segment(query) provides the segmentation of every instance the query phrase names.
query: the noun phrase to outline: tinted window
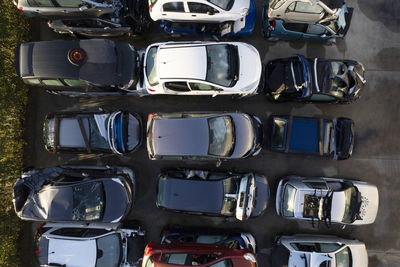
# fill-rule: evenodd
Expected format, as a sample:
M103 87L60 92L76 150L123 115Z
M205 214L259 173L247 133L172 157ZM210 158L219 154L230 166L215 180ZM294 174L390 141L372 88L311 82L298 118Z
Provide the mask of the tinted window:
M316 4L312 5L310 3L304 2L296 2L295 12L310 13L318 14L320 13L324 10L323 9L320 5Z
M81 0L56 0L57 2L60 6L61 7L79 7L83 4Z
M73 220L86 221L97 220L101 219L102 214L104 206L103 186L101 182L91 182L75 186L72 188L73 194L73 203L72 218Z
M113 234L109 235L100 238L96 240L97 246L97 252L96 267L116 267L120 265L122 254L121 242L119 234Z
M305 185L310 188L315 189L327 189L326 183L324 182L304 182Z
M104 119L104 116L100 115L95 115L94 117L90 117L88 118L89 124L89 132L90 130L89 137L90 147L99 149L103 149L107 150L111 148L110 147L106 133L106 126L108 122L108 119Z
M313 101L317 101L326 102L334 101L336 98L332 96L324 94L313 94L310 99Z
M163 5L163 11L170 12L184 12L184 7L183 2L171 2Z
M223 255L209 254L197 254L175 253L170 253L172 254L167 253L169 254L164 254L162 257L162 262L165 263L173 264L178 265L193 266L206 264L216 260L219 258L223 257Z
M207 266L210 267L233 267L233 265L232 261L228 259L228 260L221 261L214 264Z
M57 230L56 230L51 233L53 235L65 236L72 237L82 237L86 229L78 228L62 228Z
M317 35L321 35L327 33L327 30L323 27L319 25L315 24L309 24L308 26L307 33L310 34Z
M46 7L52 7L53 5L51 1L52 0L32 0L34 1L29 1L29 2L31 6Z
M229 10L233 6L234 0L206 0L209 2L225 10Z
M186 82L166 82L165 85L166 88L175 91L179 91L183 92L190 91L190 90Z
M335 254L336 266L337 267L351 267L352 265L352 258L350 249L347 246L346 248Z
M291 31L297 32L301 32L305 33L307 29L308 25L309 24L299 23L287 23L283 22L283 26L286 30Z
M61 81L57 80L49 79L47 80L42 80L42 82L44 85L51 86L64 86L64 85Z
M204 4L192 2L188 2L189 9L191 13L205 13L209 12L213 13L217 13L218 11L210 6Z
M235 138L234 135L234 126L231 117L227 116L217 117L208 119L209 132L209 147L208 152L210 155L221 156L225 157L230 155L233 151Z
M224 86L232 87L237 79L238 75L238 56L237 47L232 45L206 45L207 57L207 69L206 80L212 83Z
M273 122L273 128L272 139L271 143L272 147L283 148L285 141L285 133L287 125L287 120L276 118L275 118Z
M201 83L190 83L190 88L193 90L217 90L217 88L207 84Z

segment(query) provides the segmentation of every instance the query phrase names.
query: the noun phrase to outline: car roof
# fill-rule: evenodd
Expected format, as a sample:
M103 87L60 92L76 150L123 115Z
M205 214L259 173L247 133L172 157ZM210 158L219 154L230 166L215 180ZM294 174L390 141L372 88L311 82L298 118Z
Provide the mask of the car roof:
M207 71L207 54L205 44L200 46L188 46L174 47L162 46L158 53L158 59L159 73L160 79L171 79L176 78L185 79L194 79L205 80Z
M164 207L175 210L192 211L215 213L220 213L222 208L224 191L223 190L223 181L214 181L194 180L186 179L164 178L160 178L159 181L158 194L157 198L159 203Z
M201 118L176 118L170 119L154 118L153 127L153 147L156 155L167 156L185 156L208 155L209 139L209 129L207 119L203 117Z
M52 238L49 239L48 252L48 262L51 263L68 264L68 266L94 266L96 262L97 245L95 239L87 240L76 240L60 239Z
M19 58L19 65L17 71L21 77L54 78L62 78L79 79L103 85L124 84L130 81L133 71L133 60L129 60L129 51L131 51L127 43L114 43L113 41L102 39L90 39L88 40L61 40L24 43L20 45L16 52L16 58ZM83 63L77 66L70 62L68 58L68 54L71 50L78 48L84 50L85 56Z

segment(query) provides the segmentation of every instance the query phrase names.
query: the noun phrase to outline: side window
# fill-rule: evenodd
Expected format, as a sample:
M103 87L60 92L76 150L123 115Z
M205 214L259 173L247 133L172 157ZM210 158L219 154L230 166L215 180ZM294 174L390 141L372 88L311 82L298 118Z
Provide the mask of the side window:
M320 14L323 10L323 9L320 5L316 4L312 5L310 3L304 2L296 2L295 12L307 13Z
M294 2L290 4L287 9L286 12L294 12L296 4L296 2Z
M175 253L173 254L164 254L162 260L162 262L170 264L181 265L186 265L186 261L188 260L189 261L188 264L190 263L189 256L189 254L183 253Z
M334 101L335 99L335 97L329 95L323 94L313 94L310 98L310 100L314 101L318 101L325 102Z
M165 85L166 88L170 90L184 92L190 91L190 90L186 82L166 82Z
M75 8L79 7L83 5L83 2L80 0L56 0L60 7L73 7L71 8L75 7Z
M307 30L308 24L300 23L287 23L283 22L283 27L287 30L297 32L301 32L305 33Z
M192 2L188 2L189 9L191 13L206 13L210 12L212 14L218 13L218 11L212 7L205 4L198 3Z
M39 85L41 84L39 79L25 79L26 82L31 85Z
M163 11L168 12L185 12L183 2L170 2L163 5Z
M315 243L309 242L301 242L297 243L291 243L291 245L294 249L298 251L309 252L318 252L318 250Z
M29 2L31 6L46 7L52 7L54 6L51 0L37 0L35 1L34 1L35 2L31 4L31 2L34 2L32 1L29 1Z
M328 32L325 28L317 24L309 24L307 29L306 33L310 34L317 35L327 34Z
M107 233L110 232L104 229L87 229L83 236L86 237L93 237L102 235Z
M331 253L336 251L342 247L339 244L335 243L320 243L318 244L320 247L320 252L323 253Z
M224 260L210 265L207 267L233 267L233 263L230 259L226 259L228 260Z
M81 87L89 85L84 81L72 79L64 79L65 84L69 85L67 86L76 87Z
M219 89L215 87L207 84L201 83L189 83L191 89L194 90L217 90Z
M57 230L56 230L51 233L53 235L65 236L72 237L82 237L86 229L78 228L62 228Z
M64 86L64 85L61 81L54 79L47 79L45 80L46 79L42 80L42 82L44 85L51 86Z
M327 189L326 183L325 182L307 181L309 182L304 182L305 185L310 188L315 189Z

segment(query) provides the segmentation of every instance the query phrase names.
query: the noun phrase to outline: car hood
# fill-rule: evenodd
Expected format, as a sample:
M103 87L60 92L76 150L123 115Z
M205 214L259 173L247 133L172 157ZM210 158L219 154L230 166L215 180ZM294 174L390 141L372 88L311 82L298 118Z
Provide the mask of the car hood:
M205 156L208 154L209 138L209 132L207 120L206 118L188 118L184 119L181 118L177 119L155 119L153 125L153 146L155 155L168 156Z
M368 266L368 256L366 248L364 244L355 244L357 245L353 245L349 246L350 250L351 250L353 262L352 266Z
M254 208L251 216L258 216L264 213L268 205L270 196L270 189L266 177L257 175L255 176L256 180L256 197L255 206Z
M255 146L255 141L256 135L251 118L247 114L239 113L228 114L232 117L235 127L235 147L233 152L230 158L241 158Z
M105 204L104 215L102 221L105 222L118 222L129 212L129 208L131 204L131 200L129 199L127 194L128 192L123 183L120 179L115 178L111 179L103 180L103 185L105 193Z
M239 76L237 81L235 87L243 91L250 91L257 87L259 83L261 76L262 70L262 66L261 59L259 53L256 48L248 44L242 43L237 43L238 52L239 58Z
M360 209L359 216L361 217L361 221L357 219L354 223L355 224L370 224L374 222L377 216L379 204L379 195L377 187L373 185L365 184L359 184L355 183L355 185L360 193L361 193L361 201L362 201Z

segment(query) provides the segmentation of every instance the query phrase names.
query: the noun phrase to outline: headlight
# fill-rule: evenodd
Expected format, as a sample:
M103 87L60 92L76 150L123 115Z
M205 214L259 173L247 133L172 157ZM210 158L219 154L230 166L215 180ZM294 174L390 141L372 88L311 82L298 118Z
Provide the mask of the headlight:
M240 15L244 17L247 16L247 15L249 11L249 9L248 8L244 8L244 10L243 8L240 14Z
M247 253L242 256L245 258L245 259L254 263L256 263L256 259L254 255L250 253Z

